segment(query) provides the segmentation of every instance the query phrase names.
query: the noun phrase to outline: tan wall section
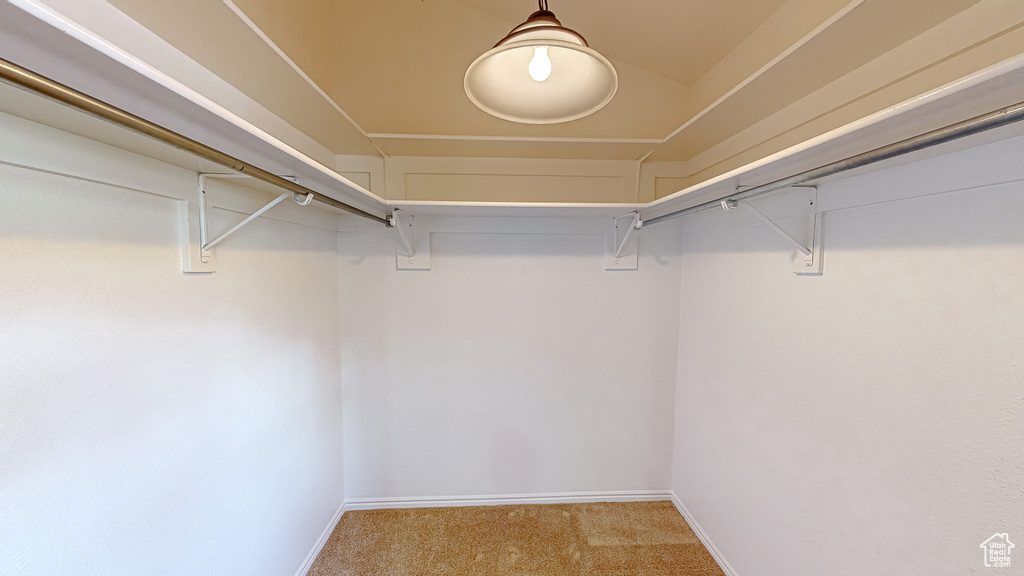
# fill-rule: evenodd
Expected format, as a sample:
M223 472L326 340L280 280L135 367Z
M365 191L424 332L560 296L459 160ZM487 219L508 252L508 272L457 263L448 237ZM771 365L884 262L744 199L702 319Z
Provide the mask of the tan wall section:
M570 160L407 157L393 157L389 159L387 199L392 200L427 200L481 202L562 202L585 203L636 203L636 163L623 161Z
M626 201L622 177L578 176L494 175L438 174L405 174L405 196L407 200L444 200L474 202L577 202L581 203L598 202L617 203Z

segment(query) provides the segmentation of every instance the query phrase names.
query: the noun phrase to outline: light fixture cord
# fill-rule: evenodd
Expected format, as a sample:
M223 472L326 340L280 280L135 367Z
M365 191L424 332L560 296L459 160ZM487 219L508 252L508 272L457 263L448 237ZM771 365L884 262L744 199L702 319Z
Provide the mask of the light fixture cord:
M539 8L542 11L548 11L548 4L547 0L538 0Z

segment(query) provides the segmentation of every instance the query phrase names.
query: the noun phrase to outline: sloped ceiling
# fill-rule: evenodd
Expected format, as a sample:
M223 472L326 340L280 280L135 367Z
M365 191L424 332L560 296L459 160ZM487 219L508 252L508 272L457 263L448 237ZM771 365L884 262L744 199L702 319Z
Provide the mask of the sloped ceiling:
M880 60L895 74L891 86L923 71L950 70L917 79L913 89L934 87L965 67L942 64L972 52L969 69L1024 51L1024 3L1019 0L600 0L550 0L550 6L564 25L580 32L617 67L621 87L612 103L591 117L558 125L530 126L498 120L475 108L463 92L463 78L468 65L538 7L532 0L248 0L109 0L110 3L338 154L366 154L367 142L391 156L487 157L634 160L681 162L713 156L724 171L730 159L798 126L830 126L820 118L846 118L836 110L888 88L867 83L811 107L808 98ZM786 113L792 119L766 130L765 123ZM1002 37L1000 48L983 53L978 47ZM679 176L707 175L708 166L698 166ZM743 136L756 128L764 134L759 141ZM794 105L806 108L803 116L791 112Z

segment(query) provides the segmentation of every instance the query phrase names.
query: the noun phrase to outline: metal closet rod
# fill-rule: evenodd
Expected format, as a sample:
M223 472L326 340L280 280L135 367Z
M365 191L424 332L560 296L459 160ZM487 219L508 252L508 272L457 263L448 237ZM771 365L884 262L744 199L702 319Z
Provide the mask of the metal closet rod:
M389 225L386 219L349 205L257 167L249 165L241 160L78 91L6 60L0 58L0 80L7 83L45 97L172 146L253 178L304 196L311 195L314 200L341 210L384 224Z
M1024 101L1016 104L909 138L784 178L748 189L728 197L730 199L747 199L787 188L814 182L823 178L893 158L1024 120ZM642 221L645 226L666 220L718 207L723 198Z

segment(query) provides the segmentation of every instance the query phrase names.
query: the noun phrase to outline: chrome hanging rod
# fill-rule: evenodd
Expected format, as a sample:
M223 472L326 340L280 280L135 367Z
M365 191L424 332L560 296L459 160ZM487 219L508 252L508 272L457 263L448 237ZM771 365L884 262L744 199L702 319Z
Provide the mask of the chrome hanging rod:
M1016 104L909 138L784 178L748 189L733 195L707 202L691 207L644 220L643 225L648 225L717 207L726 199L733 200L747 199L787 188L811 183L830 176L900 156L1024 120L1024 101Z
M248 164L236 158L76 90L4 59L0 59L0 81L45 97L164 143L248 176L296 194L311 196L316 201L385 225L389 225L386 219L349 205L257 167Z

